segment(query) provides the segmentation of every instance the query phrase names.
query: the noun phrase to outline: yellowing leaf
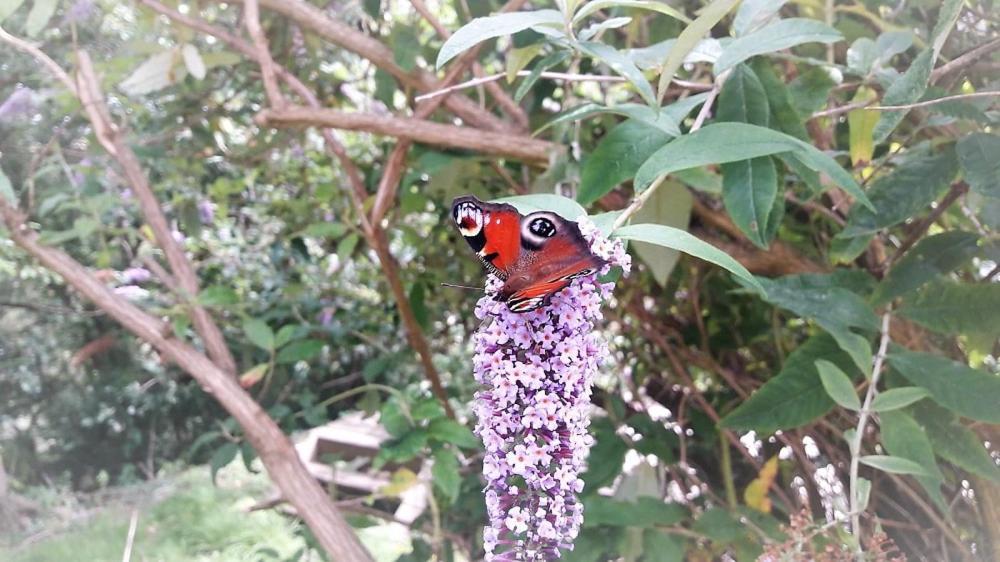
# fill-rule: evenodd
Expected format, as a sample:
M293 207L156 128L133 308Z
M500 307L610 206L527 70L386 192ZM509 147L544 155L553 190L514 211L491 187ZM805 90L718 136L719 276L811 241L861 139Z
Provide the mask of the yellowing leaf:
M382 487L379 491L382 495L397 497L417 483L417 475L411 470L407 468L400 468L393 473L388 484Z
M869 110L865 108L860 108L849 112L848 117L851 165L857 166L870 163L874 149L874 140L873 131L880 117L878 112ZM862 86L857 91L851 103L868 102L878 99L876 92L870 88Z
M239 380L240 385L244 388L250 388L262 379L268 371L269 364L263 363L252 368L240 375Z
M778 456L774 456L763 465L757 477L744 489L744 501L746 505L758 511L765 513L770 513L772 507L772 503L767 494L775 479L778 471Z
M539 43L520 48L515 48L511 50L507 57L506 64L506 78L508 83L512 83L516 78L518 72L522 70L541 52L543 45Z

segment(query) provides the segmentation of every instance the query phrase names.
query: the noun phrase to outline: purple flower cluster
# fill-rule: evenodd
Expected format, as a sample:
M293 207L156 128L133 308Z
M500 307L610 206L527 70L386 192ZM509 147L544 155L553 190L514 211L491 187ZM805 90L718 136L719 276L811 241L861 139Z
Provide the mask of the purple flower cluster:
M474 336L474 368L476 380L485 387L475 395L476 429L486 448L483 471L487 482L485 497L490 523L483 532L487 561L529 560L553 560L560 557L560 549L571 549L583 519L583 507L577 496L585 485L580 478L593 438L588 434L591 384L607 353L607 344L594 326L602 319L601 302L610 296L614 283L598 283L595 274L574 280L572 284L553 296L548 305L527 313L511 313L505 304L492 299L502 282L491 275L487 282L486 295L477 303L475 315L485 321ZM581 231L591 244L591 251L609 262L628 271L631 261L620 242L606 239L588 219L580 222Z

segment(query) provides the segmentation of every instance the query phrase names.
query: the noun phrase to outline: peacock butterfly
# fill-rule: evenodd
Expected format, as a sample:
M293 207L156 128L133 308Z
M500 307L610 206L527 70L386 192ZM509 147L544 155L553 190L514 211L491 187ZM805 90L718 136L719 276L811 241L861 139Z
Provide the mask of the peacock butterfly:
M569 285L573 279L597 272L606 264L605 260L593 255L577 224L553 213L544 211L523 215L512 205L503 203L485 203L472 196L465 196L454 199L452 207L452 216L460 232L489 271L505 282L495 298L506 303L511 312L527 312L545 305L551 296Z

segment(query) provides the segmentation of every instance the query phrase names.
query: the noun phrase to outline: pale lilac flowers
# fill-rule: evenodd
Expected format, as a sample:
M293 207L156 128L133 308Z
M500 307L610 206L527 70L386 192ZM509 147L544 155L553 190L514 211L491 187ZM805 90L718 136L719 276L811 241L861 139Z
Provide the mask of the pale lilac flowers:
M560 549L571 549L583 519L583 507L577 498L584 484L580 477L593 439L588 435L591 384L607 353L607 344L594 326L602 319L601 302L610 296L614 283L597 283L595 274L572 281L572 285L553 296L549 304L529 313L511 313L505 304L492 299L501 282L492 276L487 280L486 294L476 305L475 316L485 321L474 337L475 352L474 365L476 380L486 387L476 394L477 433L486 447L483 472L487 482L485 499L490 522L483 532L487 561L528 560L552 560L560 557ZM579 225L594 254L627 272L631 261L620 242L606 239L590 221L583 219Z

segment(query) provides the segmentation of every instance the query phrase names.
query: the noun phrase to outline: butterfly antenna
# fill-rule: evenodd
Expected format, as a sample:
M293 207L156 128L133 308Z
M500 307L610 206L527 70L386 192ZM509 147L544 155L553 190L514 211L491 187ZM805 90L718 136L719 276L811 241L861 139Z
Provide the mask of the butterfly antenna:
M485 288L481 287L476 287L460 285L448 283L441 283L441 286L468 290L479 291L485 291Z

